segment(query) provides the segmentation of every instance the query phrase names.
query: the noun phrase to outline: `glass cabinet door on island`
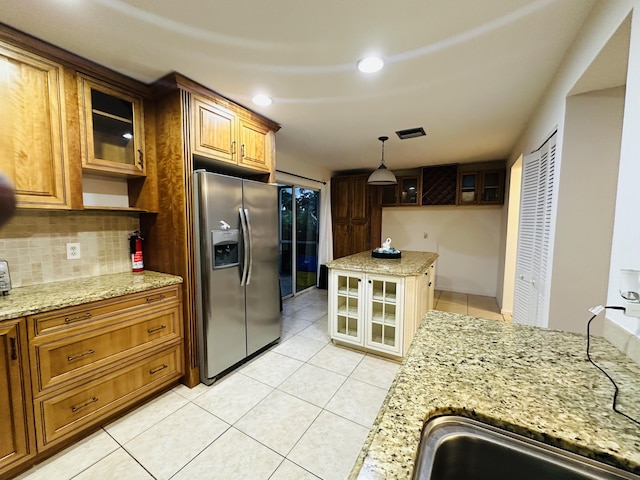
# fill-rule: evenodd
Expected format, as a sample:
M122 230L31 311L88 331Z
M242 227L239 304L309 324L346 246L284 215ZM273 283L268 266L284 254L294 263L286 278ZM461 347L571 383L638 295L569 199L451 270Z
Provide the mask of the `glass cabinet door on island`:
M402 320L402 294L403 290L402 279L369 275L367 282L367 333L365 346L398 355L402 354L401 348Z
M333 326L331 334L342 341L362 345L363 341L362 309L364 305L361 299L362 293L361 289L363 274L353 273L338 273L334 272L331 279L333 283L333 290L335 292L333 310L330 314L333 320L330 324Z
M82 138L82 146L83 168L112 173L139 176L145 176L145 162L144 155L142 99L119 89L85 77L79 76L79 92L81 104Z

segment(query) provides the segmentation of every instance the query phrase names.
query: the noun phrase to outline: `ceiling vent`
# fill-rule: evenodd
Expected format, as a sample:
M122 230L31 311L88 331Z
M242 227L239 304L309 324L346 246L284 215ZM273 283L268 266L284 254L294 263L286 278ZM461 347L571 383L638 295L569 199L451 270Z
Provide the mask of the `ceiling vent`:
M427 135L422 127L416 127L418 128L413 128L409 129L401 130L395 132L401 140L402 139L406 139L424 136Z

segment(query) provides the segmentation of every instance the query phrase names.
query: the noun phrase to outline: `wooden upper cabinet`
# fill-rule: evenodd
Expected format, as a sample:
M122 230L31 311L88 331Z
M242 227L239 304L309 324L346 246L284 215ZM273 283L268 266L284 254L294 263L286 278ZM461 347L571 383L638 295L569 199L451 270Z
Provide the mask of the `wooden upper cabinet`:
M354 180L350 184L351 197L350 202L350 209L351 211L350 216L352 221L361 222L368 222L369 218L368 203L368 194L366 177L360 177Z
M485 170L467 171L461 167L461 171L459 172L457 202L460 205L469 205L476 204L481 205L502 204L504 200L504 184L505 168Z
M267 137L269 133L269 129L255 122L240 118L239 123L240 155L238 159L240 165L262 170L269 171L270 166Z
M89 77L78 74L78 95L80 107L82 163L83 169L97 173L118 174L129 176L144 176L146 172L146 163L144 146L143 103L141 98L122 89Z
M15 188L19 207L36 208L70 208L68 155L66 145L63 70L61 65L22 49L0 42L0 172L9 177Z
M236 124L235 114L214 104L203 97L193 95L192 111L193 115L192 121L194 136L193 154L200 155L235 164L236 140L235 130Z
M213 99L193 93L191 106L192 112L193 154L242 167L263 172L270 172L272 168L272 151L269 127L239 112L240 106L234 109L226 108L216 103Z
M343 176L333 177L331 181L334 258L338 258L367 250L375 243L379 241L379 228L381 212L379 208L374 209L369 198L373 193L367 183L368 175L356 175L354 176Z
M4 478L3 474L18 466L29 458L35 455L35 439L34 434L32 400L29 380L29 365L27 352L25 319L20 319L0 322L0 406L0 426L0 478Z
M348 177L336 177L332 179L331 189L332 193L332 197L333 222L349 222L351 219L351 198L350 187L352 183Z

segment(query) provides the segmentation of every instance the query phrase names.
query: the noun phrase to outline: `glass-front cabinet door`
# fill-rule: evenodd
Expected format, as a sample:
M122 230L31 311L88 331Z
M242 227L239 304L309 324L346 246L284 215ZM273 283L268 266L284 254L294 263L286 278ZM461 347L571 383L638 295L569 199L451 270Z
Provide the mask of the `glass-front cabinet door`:
M373 348L381 351L385 351L398 355L402 354L401 342L402 336L402 308L403 280L398 278L369 275L367 281L367 335L365 341L365 347Z
M81 109L80 113L82 125L82 146L83 168L118 174L141 176L145 175L142 99L115 87L83 76L79 76L79 90Z
M363 279L363 274L351 272L332 271L331 281L333 282L331 292L333 292L333 306L331 314L332 322L332 337L342 341L360 345L363 343L363 333L362 314L364 305L362 301L363 293L362 287Z
M458 204L475 204L478 200L477 196L478 194L478 172L468 172L459 174L458 189Z

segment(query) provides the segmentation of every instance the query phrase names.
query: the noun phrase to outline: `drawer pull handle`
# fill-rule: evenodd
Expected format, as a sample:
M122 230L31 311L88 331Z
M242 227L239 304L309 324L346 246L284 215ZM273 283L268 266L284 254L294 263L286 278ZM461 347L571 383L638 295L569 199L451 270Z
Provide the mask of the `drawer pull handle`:
M83 353L73 356L68 356L67 359L70 362L95 353L95 351L91 349L84 353Z
M72 407L71 409L72 413L78 412L80 410L98 401L98 399L97 397L93 397L92 399L81 405Z
M150 374L152 375L158 372L167 368L168 368L168 365L164 364L159 367L150 370Z
M154 333L158 331L162 330L166 328L166 325L162 325L160 326L155 328L151 328L147 330L149 334Z
M149 297L146 299L147 303L151 303L157 301L163 300L165 297L164 293L159 295L155 297Z
M9 338L10 342L10 347L11 355L10 353L11 359L12 360L17 360L17 356L16 339L15 337L11 337Z
M69 317L65 318L65 323L70 323L81 320L87 319L92 317L92 315L89 311L88 313L74 317Z

